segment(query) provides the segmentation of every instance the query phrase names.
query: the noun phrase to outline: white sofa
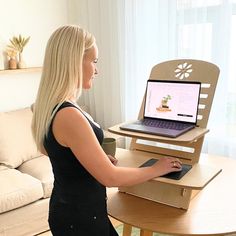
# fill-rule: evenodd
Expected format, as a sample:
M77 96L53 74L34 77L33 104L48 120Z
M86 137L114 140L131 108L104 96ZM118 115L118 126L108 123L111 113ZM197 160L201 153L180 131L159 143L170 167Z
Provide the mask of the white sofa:
M28 108L15 111L0 113L0 236L16 236L27 235L31 236L47 230L48 226L47 220L48 214L48 205L53 183L53 176L50 163L48 158L37 151L31 132L31 124L32 114L31 109Z
M43 155L37 151L31 132L31 127L32 113L30 108L27 108L9 112L4 112L0 113L0 236L30 236L38 234L49 229L47 220L48 216L48 206L53 184L53 176L50 162L48 157ZM112 136L118 139L118 146L121 146L124 140L115 135L115 136L106 131L104 136Z

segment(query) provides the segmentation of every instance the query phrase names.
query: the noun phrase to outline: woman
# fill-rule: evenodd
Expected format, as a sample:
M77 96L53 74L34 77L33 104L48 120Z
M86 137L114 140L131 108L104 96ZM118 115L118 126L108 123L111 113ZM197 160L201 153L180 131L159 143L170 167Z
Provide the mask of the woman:
M54 236L67 236L71 235L92 236L107 236L118 235L111 224L107 215L106 202L106 186L124 186L138 184L158 176L174 171L178 171L182 168L179 161L173 158L163 158L151 167L139 168L128 168L118 167L114 165L114 158L106 155L101 147L103 139L103 133L101 128L97 126L75 102L81 93L82 89L91 89L94 77L98 72L96 66L98 58L98 50L94 37L89 33L77 26L70 25L61 27L54 32L50 38L47 44L41 80L34 108L32 128L33 133L37 146L41 152L49 156L52 165L54 176L54 185L50 201L49 212L49 223L51 231Z

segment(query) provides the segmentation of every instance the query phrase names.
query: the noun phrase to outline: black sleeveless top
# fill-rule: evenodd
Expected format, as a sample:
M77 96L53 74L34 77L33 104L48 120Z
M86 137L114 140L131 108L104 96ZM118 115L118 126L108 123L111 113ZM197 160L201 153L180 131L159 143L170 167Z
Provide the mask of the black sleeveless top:
M102 200L103 202L106 197L106 188L101 184L83 167L79 161L72 152L70 148L60 145L55 138L52 130L52 126L53 120L52 121L48 133L44 140L44 147L47 152L51 162L54 175L54 191L63 196L69 200L74 198L82 204L95 203ZM85 116L90 124L100 144L102 143L103 139L103 132L101 128L96 125L89 119ZM59 107L58 111L64 108L69 107L74 107L80 111L84 115L82 111L76 106L69 102L65 102ZM69 120L66 122L70 122Z

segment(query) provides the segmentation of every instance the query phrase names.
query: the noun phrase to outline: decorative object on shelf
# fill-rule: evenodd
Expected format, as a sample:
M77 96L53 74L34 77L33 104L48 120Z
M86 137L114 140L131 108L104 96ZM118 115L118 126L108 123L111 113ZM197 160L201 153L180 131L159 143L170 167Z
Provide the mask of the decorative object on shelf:
M0 71L3 70L4 70L4 62L3 53L0 53Z
M7 55L8 59L8 69L17 69L17 61L16 57L18 52L16 49L9 47L7 47L5 51Z
M0 71L5 70L6 66L5 67L7 59L6 58L5 46L6 46L4 42L1 40L0 41Z
M26 65L23 59L23 53L22 55L24 48L29 41L30 37L28 37L26 38L21 36L21 35L20 33L18 37L14 36L10 41L11 44L7 46L15 50L19 53L18 63L18 67L19 69L26 68Z

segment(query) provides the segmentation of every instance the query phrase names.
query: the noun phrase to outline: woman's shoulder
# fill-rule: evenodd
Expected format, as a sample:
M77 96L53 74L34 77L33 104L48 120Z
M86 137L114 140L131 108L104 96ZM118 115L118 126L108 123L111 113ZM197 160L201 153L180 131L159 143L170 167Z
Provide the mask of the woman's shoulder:
M71 107L73 107L79 109L78 106L77 107L74 103L67 101L63 102L60 106L59 104L58 111L64 108Z
M63 133L64 134L68 134L66 133L72 134L79 126L81 130L81 128L86 127L87 123L86 119L85 118L79 109L74 105L68 102L61 104L57 111L54 117L53 126L54 133L56 137L61 137Z
M70 102L68 102L66 101L62 103L58 108L56 112L56 116L58 117L59 116L63 116L67 117L69 116L73 116L73 114L76 114L76 116L80 116L82 115L81 110L79 107L74 104Z

